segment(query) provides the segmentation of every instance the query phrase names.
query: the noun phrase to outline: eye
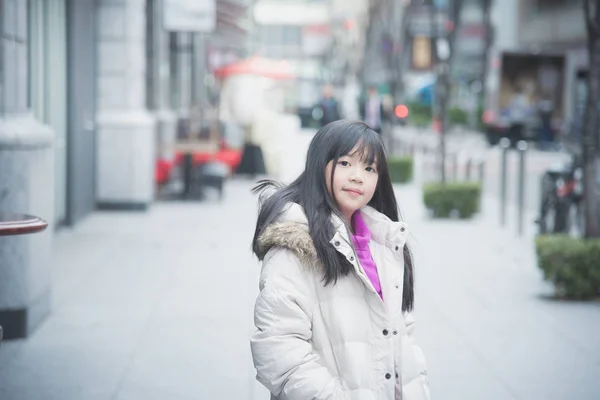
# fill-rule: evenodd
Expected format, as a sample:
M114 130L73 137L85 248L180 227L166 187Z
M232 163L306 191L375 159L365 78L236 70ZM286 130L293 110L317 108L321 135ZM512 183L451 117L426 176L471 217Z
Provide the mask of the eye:
M348 166L351 164L347 161L339 161L338 164L342 166Z
M371 172L377 173L376 169L375 168L370 166L371 167L367 167L366 170L366 171Z

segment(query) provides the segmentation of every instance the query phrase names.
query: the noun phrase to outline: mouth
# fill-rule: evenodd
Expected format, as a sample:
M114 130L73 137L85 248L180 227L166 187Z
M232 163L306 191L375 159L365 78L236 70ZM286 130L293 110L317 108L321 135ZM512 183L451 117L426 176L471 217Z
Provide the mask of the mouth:
M359 189L346 188L342 190L352 195L357 196L361 195L364 193Z

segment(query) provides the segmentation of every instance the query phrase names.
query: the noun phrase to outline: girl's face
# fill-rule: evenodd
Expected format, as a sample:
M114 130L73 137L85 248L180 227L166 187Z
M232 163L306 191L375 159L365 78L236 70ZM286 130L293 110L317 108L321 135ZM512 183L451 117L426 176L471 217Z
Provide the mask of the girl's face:
M339 158L336 165L333 180L331 178L331 173L334 167L332 159L327 165L325 171L325 176L328 193L332 196L341 212L349 224L353 213L367 205L374 195L378 181L377 160L372 164L367 164L364 155L355 147L350 153Z

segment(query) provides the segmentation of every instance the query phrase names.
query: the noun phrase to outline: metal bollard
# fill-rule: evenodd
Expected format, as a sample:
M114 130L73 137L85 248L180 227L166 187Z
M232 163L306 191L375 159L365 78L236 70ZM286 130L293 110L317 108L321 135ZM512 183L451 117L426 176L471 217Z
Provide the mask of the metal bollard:
M478 165L479 181L482 185L484 180L485 174L485 162L484 160L480 160Z
M523 234L523 220L525 201L525 170L526 154L528 147L528 143L522 140L517 143L517 148L519 152L519 165L518 186L517 190L518 200L518 217L517 215L518 234L521 235Z
M452 155L453 163L453 181L458 181L458 155L457 153L453 153Z
M395 156L396 140L393 130L391 128L389 131L388 140L387 140L389 148L388 152L391 156ZM403 141L399 140L400 147L402 150L403 146Z
M506 213L507 181L507 159L508 151L510 147L510 140L506 138L502 138L499 144L502 151L501 158L501 162L500 199L500 220L501 226L505 226L506 220Z
M471 169L472 159L470 158L466 161L465 180L470 181L471 173Z

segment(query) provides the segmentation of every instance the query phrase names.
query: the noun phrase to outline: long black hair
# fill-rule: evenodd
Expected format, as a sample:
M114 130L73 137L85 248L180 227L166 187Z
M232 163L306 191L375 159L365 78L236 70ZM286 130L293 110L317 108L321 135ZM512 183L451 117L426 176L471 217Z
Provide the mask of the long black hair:
M376 163L378 174L378 182L374 195L368 204L394 221L399 221L400 214L388 171L385 150L379 134L363 123L345 120L339 120L326 125L315 134L309 146L304 170L297 179L287 186L283 186L276 182L269 180L260 181L253 191L260 194L270 189L277 189L274 193L261 202L257 223L252 244L253 253L260 259L258 240L264 230L280 216L286 205L292 202L302 206L308 220L309 233L314 243L318 258L324 266L324 285L335 284L338 278L348 275L353 269L352 264L328 243L336 232L330 218L333 213L344 219L327 189L325 173L327 164L333 160L332 174L328 178L332 180L336 165L339 158L348 154L358 146L358 151L367 164ZM403 249L404 263L404 289L402 309L407 312L413 309L414 301L414 289L413 258L409 248L406 244Z

